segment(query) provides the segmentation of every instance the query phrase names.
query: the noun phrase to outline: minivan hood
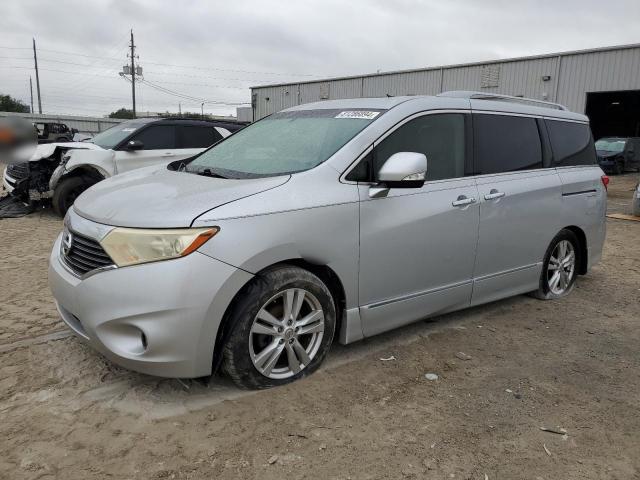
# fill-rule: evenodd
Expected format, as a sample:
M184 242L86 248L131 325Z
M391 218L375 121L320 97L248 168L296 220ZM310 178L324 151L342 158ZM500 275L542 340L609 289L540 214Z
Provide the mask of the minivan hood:
M622 154L622 152L615 152L603 150L597 150L596 152L598 157L605 158L607 158L617 156Z
M182 172L170 171L165 168L149 167L118 175L98 183L86 191L76 199L73 207L76 212L83 217L96 222L109 225L138 228L174 228L190 226L193 220L201 214L224 204L280 186L289 180L290 175L252 179L221 179Z

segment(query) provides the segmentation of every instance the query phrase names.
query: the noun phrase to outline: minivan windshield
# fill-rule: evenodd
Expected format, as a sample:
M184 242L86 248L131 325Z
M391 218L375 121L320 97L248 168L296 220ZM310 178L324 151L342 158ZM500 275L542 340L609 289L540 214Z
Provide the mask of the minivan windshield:
M615 139L601 139L595 142L595 146L596 150L601 151L613 152L618 153L623 151L625 146L625 140Z
M382 110L369 109L365 110L343 109L318 109L276 113L241 130L198 156L186 167L186 171L228 178L252 178L296 173L311 169L324 162L381 114Z
M98 134L91 139L90 142L99 146L105 149L112 149L135 131L150 121L151 120L133 120L124 122L114 126Z

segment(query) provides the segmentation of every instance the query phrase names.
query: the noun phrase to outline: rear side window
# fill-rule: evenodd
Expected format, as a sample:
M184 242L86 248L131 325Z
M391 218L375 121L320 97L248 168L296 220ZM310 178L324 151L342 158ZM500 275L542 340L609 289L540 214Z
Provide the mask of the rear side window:
M540 136L535 118L503 115L473 114L475 161L475 168L476 174L489 174L542 168L542 150Z
M596 158L595 149L590 129L588 125L579 123L550 120L545 120L551 143L555 166L562 166L591 165L596 163Z
M214 144L222 138L221 134L213 127L201 126L181 126L182 142L181 148L206 148Z
M131 140L137 140L142 142L145 150L172 149L176 149L176 127L171 125L152 125L135 135Z

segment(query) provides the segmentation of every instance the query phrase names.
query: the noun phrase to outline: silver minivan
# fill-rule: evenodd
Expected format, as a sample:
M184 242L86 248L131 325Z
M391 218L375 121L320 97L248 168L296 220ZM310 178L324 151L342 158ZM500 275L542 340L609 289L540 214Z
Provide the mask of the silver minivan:
M532 100L467 92L449 92L439 95L323 101L291 108L260 120L191 159L120 175L95 185L79 197L65 218L65 228L53 246L48 277L61 317L76 334L112 361L139 372L168 377L205 377L221 366L239 386L260 389L290 382L313 372L322 363L335 336L344 345L428 317L529 292L542 299L555 299L570 293L579 274L584 274L600 259L604 240L607 178L599 167L587 118L557 105Z

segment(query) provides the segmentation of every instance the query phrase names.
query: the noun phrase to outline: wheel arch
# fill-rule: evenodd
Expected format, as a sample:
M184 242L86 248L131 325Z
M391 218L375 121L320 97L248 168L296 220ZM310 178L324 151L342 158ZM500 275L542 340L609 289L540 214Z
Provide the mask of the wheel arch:
M231 314L238 300L244 293L255 277L259 277L265 271L282 266L294 266L309 271L318 277L328 288L333 298L336 310L336 333L340 332L344 315L346 303L346 295L343 283L340 278L332 268L326 265L322 265L314 264L302 258L292 258L273 263L263 268L255 274L255 276L244 284L235 295L227 307L217 330L213 353L212 366L212 374L215 374L222 362L223 345L228 338Z
M572 232L576 237L578 241L579 245L580 253L580 261L578 265L578 273L582 275L586 274L588 269L588 245L586 235L583 229L574 225L563 227L563 230L568 230Z
M110 176L106 171L98 166L84 164L73 167L60 178L59 183L66 178L73 176L87 176L92 179L99 181L103 180Z

